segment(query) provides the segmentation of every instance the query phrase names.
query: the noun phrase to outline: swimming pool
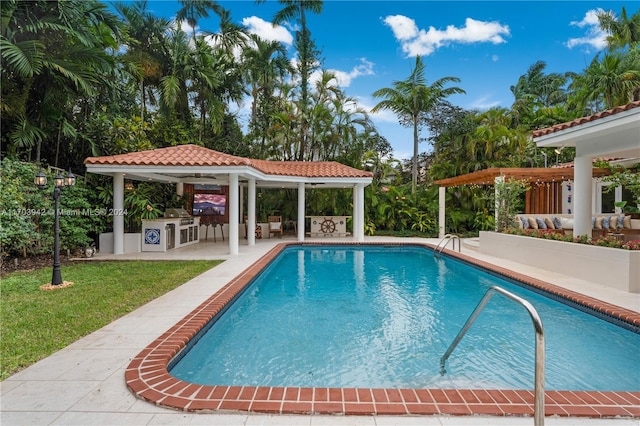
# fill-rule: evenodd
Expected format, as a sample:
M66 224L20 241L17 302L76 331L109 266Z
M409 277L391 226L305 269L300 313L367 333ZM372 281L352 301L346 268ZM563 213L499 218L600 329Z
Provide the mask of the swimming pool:
M282 386L258 386L248 383L233 385L208 385L192 384L172 377L167 370L168 364L214 316L230 307L230 303L252 282L255 275L283 249L283 244L235 279L166 333L161 336L133 360L127 371L127 385L138 396L162 405L194 411L202 410L237 409L264 412L374 414L433 414L437 413L466 414L477 413L503 415L508 414L531 414L532 399L530 391L499 389L454 389L416 388L335 387L320 384L316 387ZM573 415L640 415L635 410L640 399L640 392L618 392L547 391L546 414ZM640 315L596 301L598 310L635 326L640 325ZM594 305L594 301L566 291L564 295L582 304ZM530 280L536 287L546 287L545 291L558 292L554 286ZM502 270L520 279L517 274ZM528 339L532 339L529 324Z
M538 310L545 327L547 363L546 370L546 389L640 391L640 370L638 366L640 335L541 295L455 259L434 257L432 251L423 247L327 247L291 247L282 252L220 318L197 339L170 369L172 375L188 382L213 385L294 386L299 387L517 389L531 388L534 374L534 334L530 319L521 306L499 297L492 299L449 361L446 375L439 374L439 360L488 288L497 285L529 301Z

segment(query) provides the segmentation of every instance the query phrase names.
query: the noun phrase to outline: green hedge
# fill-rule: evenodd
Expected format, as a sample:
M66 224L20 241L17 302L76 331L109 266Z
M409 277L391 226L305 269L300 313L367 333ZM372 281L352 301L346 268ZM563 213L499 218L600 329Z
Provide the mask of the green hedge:
M48 180L47 187L42 191L34 185L34 178L40 169L34 164L20 162L5 158L0 164L0 179L2 187L0 191L0 247L2 257L38 255L44 253L51 253L53 249L54 207L53 192L53 179L56 173L45 170ZM74 250L90 244L98 233L104 231L104 220L102 212L92 200L93 195L83 179L77 179L75 187L63 189L59 202L60 222L60 250Z

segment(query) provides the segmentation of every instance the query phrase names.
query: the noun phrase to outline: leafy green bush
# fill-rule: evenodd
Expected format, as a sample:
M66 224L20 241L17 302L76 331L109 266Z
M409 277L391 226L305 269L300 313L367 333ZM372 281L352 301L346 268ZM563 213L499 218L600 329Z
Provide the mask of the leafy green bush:
M23 256L34 255L51 252L53 248L53 235L55 206L53 198L53 180L55 173L45 171L47 178L47 187L43 190L38 189L33 182L38 169L35 164L19 162L6 158L1 162L0 173L2 188L0 195L0 241L3 257L19 255ZM59 199L60 245L61 250L80 248L90 244L97 234L105 229L100 216L103 212L91 202L92 192L87 187L83 178L78 178L74 187L63 189Z
M633 240L626 242L621 241L612 236L600 236L599 238L593 239L585 235L582 235L575 238L571 236L542 230L528 230L516 228L511 228L502 232L504 233L514 235L527 236L537 238L582 244L593 245L604 247L617 248L629 250L640 250L640 240Z

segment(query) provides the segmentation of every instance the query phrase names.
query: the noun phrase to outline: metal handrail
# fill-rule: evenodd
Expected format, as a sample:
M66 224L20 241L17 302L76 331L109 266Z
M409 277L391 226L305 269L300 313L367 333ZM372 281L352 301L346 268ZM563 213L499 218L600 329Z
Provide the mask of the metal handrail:
M435 249L434 250L434 256L441 254L444 249L448 244L451 241L453 241L453 250L455 250L455 242L458 241L458 252L462 251L461 250L461 242L459 236L455 234L446 234L443 238L443 239L439 241ZM442 246L440 245L444 242Z
M527 311L532 320L536 336L535 363L534 392L534 426L544 426L544 381L545 359L545 342L543 325L536 309L526 300L509 292L498 286L492 286L486 291L484 296L464 325L454 340L440 360L440 374L446 374L445 363L455 348L466 333L494 293L497 292L518 303L524 307Z

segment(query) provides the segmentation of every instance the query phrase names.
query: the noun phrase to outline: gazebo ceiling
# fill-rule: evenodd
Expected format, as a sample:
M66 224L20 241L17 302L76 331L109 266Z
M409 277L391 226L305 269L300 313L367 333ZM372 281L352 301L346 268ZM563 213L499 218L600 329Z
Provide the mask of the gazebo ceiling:
M310 186L341 187L362 183L369 184L372 179L372 173L360 170L335 162L312 162L259 160L229 155L192 144L177 146L111 156L90 157L85 160L88 172L106 175L123 172L128 179L170 182L213 184L226 184L230 173L238 174L240 181L255 178L257 186L268 187L293 187L302 182Z
M455 177L435 181L434 184L446 187L452 187L469 184L484 185L494 185L496 177L503 176L505 179L512 178L525 181L529 183L537 183L560 182L573 179L573 168L491 168ZM593 168L593 177L600 177L610 174L609 169Z

